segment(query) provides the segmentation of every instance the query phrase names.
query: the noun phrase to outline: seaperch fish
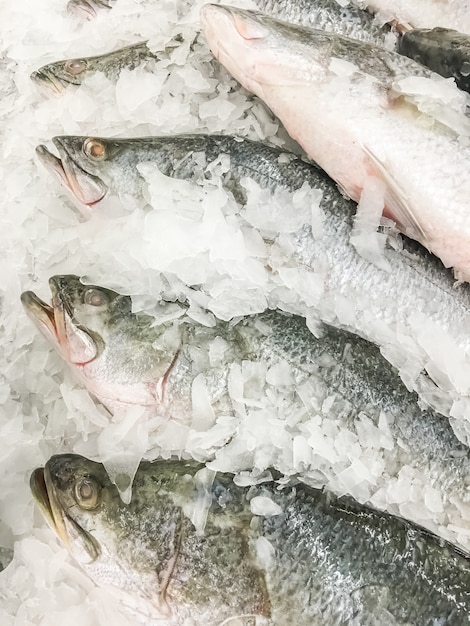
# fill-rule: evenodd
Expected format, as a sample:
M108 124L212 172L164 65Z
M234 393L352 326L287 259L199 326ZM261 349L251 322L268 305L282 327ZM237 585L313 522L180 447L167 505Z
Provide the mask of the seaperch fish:
M435 401L427 386L421 387L420 371L424 369L445 393L438 406L439 411L470 418L470 407L465 408L466 397L470 396L470 294L467 284L455 285L450 272L444 269L438 260L412 241L393 239L386 244L383 253L384 265L379 267L373 258L370 262L353 246L355 204L343 197L333 182L318 168L283 150L247 140L215 135L180 135L182 136L121 139L72 136L55 137L53 141L60 159L43 146L37 148L41 160L74 194L79 201L99 210L101 199L111 196L128 207L130 196L142 202L147 183L141 172L141 164L153 163L164 175L199 183L212 176L211 165L223 158L230 158L226 173L222 177L222 183L241 205L238 221L245 227L254 223L267 243L264 265L271 267L272 291L270 301L272 308L283 305L277 290L283 288L296 293L300 302L293 311L306 317L314 315L333 325L349 329L376 343L399 370L408 385L420 391L425 401L431 403ZM309 207L319 206L322 224L306 223L292 232L281 232L295 205L293 194L305 184L311 188L306 198ZM265 202L268 217L272 216L273 228L264 230L251 216L250 205ZM259 201L250 186L252 181L271 194ZM278 195L285 190L292 192L287 199ZM158 210L158 198L151 198Z
M383 209L386 216L392 218L403 232L419 241L440 258L447 267L453 267L459 280L470 279L470 121L465 112L469 97L455 87L412 60L379 47L322 31L291 25L258 13L221 5L204 5L201 13L204 32L215 55L242 85L262 98L283 123L289 133L306 151L343 189L353 200L365 202L364 212Z
M416 29L405 33L398 41L397 48L399 52L419 62L445 77L452 77L460 89L470 92L470 36L453 30L442 28L435 28L431 29Z
M393 516L360 505L349 497L338 498L298 482L287 485L271 480L249 487L237 486L230 474L212 472L196 462L174 461L142 462L136 474L131 503L124 504L101 464L76 455L56 455L32 474L30 484L35 498L49 524L92 580L112 590L140 624L174 626L220 626L224 624L278 626L345 625L349 626L431 624L462 626L470 623L470 559L464 553L421 528Z
M258 457L255 446L247 453L246 445L234 462L244 469L266 463L268 451L270 464L285 472L308 470L316 480L343 494L355 487L354 495L365 501L375 495L384 506L384 492L396 503L395 484L398 476L402 491L407 481L412 481L415 505L398 510L449 537L470 525L470 495L467 485L470 478L470 450L456 439L448 420L430 410L419 408L416 394L408 392L392 367L382 357L375 346L347 332L328 328L319 340L312 335L302 319L273 311L242 319L235 324L220 321L208 328L189 318L187 307L177 303L161 303L160 318L131 312L131 298L97 286L83 285L76 276L56 276L49 281L53 293L52 308L29 291L22 295L23 304L44 335L53 342L67 362L71 364L89 391L112 411L126 403L151 407L162 420L178 420L205 432L222 416L232 415L247 421L267 419L268 430L273 419L280 421L273 448L263 441L265 452ZM232 442L214 452L220 462L238 447L235 434ZM347 454L329 449L331 437L348 441ZM436 510L428 511L428 502L437 499ZM299 445L308 449L300 454L292 452ZM427 512L422 520L422 506ZM469 541L464 531L463 542Z

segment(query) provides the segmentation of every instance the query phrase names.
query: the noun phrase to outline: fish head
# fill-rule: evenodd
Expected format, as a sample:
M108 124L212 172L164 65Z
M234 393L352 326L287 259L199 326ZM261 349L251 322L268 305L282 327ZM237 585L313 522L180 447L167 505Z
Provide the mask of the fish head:
M57 177L63 186L69 190L80 204L85 205L91 209L106 197L108 190L108 186L101 176L106 167L103 163L110 157L106 142L100 139L68 136L64 137L54 137L53 142L59 153L59 158L48 150L46 146L40 145L35 149L40 160L47 170Z
M85 58L63 60L45 65L32 73L31 78L41 89L44 88L50 93L51 91L56 94L60 94L73 85L77 86L81 84L84 79L89 73L89 61Z
M88 390L113 412L117 405L153 406L162 400L168 376L174 365L181 346L182 325L172 321L156 324L152 316L132 314L132 302L130 297L99 286L84 285L76 275L59 275L51 277L49 282L52 296L51 306L47 304L31 291L24 292L21 297L24 308L43 335L50 340L65 361L74 367ZM165 303L161 305L165 311L175 303ZM185 312L185 306L176 304L178 311Z
M323 49L324 43L321 31L294 26L256 11L246 10L224 5L206 4L201 8L201 21L204 33L211 49L215 56L242 85L262 97L263 89L275 86L291 86L303 83L318 66L324 69L325 62Z
M118 491L111 483L103 466L77 455L55 455L47 462L45 467L36 469L31 476L30 485L33 496L47 522L78 562L84 565L88 565L97 561L102 551L99 539L91 534L90 530L96 523L96 519L103 516L106 508L116 508L120 501Z
M202 465L180 461L159 461L152 463L141 463L134 480L131 500L127 505L120 499L118 489L110 480L103 465L72 453L52 456L42 468L35 469L30 478L31 491L46 521L75 559L96 583L118 593L119 599L133 611L155 619L168 618L171 610L166 600L166 590L171 581L182 538L182 507L187 498L197 498L197 491L192 477Z
M104 288L84 285L77 276L71 275L51 276L49 283L52 296L52 306L47 304L31 291L24 292L21 297L24 308L40 330L54 345L66 361L75 365L85 365L96 359L105 348L105 339L109 339L110 320L115 316L130 314L131 307L130 298Z

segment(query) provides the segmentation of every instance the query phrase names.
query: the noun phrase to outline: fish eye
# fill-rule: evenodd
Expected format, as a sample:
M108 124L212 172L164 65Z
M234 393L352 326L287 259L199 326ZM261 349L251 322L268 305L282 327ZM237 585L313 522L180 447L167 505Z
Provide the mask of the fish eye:
M73 76L81 74L87 68L87 64L85 60L81 59L76 59L74 60L70 60L65 62L64 67L65 71Z
M102 291L95 288L91 288L85 291L83 299L85 304L91 305L97 307L102 306L108 303L108 298L106 294Z
M86 156L94 160L100 161L106 159L106 147L104 143L100 140L95 138L89 138L85 140L83 146L83 150Z
M91 478L83 478L75 484L75 498L77 503L81 508L89 510L96 508L98 506L100 497L100 490L96 481Z

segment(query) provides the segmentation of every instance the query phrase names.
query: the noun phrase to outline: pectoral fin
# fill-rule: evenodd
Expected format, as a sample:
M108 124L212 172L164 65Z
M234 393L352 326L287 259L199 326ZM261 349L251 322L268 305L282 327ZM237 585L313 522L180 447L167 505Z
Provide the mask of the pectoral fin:
M417 217L413 212L409 204L404 191L396 180L387 169L385 165L367 146L363 146L364 151L373 166L374 175L382 179L386 183L385 204L385 208L389 213L391 218L395 220L400 230L405 234L419 241L426 246L427 238L426 234Z

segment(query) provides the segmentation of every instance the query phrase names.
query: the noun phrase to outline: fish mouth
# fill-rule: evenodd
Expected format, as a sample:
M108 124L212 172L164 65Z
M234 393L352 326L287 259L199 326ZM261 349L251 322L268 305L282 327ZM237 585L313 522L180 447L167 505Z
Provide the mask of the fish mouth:
M33 291L26 291L21 294L21 301L26 312L46 338L50 340L60 352L62 352L59 337L56 315L56 310L38 297Z
M55 137L52 141L58 150L60 157L55 156L46 146L40 145L36 147L36 154L41 162L52 174L56 176L63 185L72 192L76 199L88 207L92 207L102 200L105 196L108 190L107 186L100 178L81 168L67 152L61 142L59 137Z
M73 15L77 15L88 20L92 19L96 17L97 13L93 6L85 0L70 0L67 5L67 12Z
M66 89L68 87L73 84L58 77L51 72L45 67L43 67L31 73L30 78L36 85L48 95L50 95L51 91L56 95L61 95Z
M52 277L49 282L52 295L51 306L42 300L32 291L26 291L21 294L21 300L26 312L40 331L53 345L65 361L78 366L83 366L96 358L98 354L98 349L95 336L93 338L89 331L74 320L73 310L66 298L61 295L60 277Z
M70 551L70 544L65 523L65 514L58 500L50 474L47 467L39 468L33 471L30 480L30 487L34 498L38 504L45 519L48 524Z

